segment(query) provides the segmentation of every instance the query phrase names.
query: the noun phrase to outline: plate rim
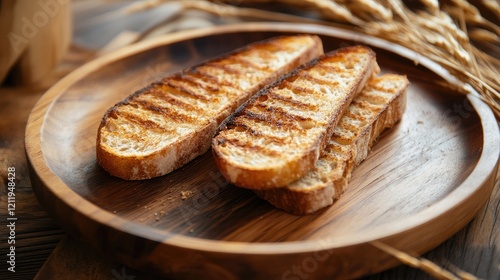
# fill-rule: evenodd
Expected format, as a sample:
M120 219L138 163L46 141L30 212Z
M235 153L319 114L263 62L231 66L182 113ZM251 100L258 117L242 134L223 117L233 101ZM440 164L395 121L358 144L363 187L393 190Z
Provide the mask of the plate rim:
M483 131L483 142L481 155L474 169L458 187L436 203L413 216L411 222L381 225L376 227L373 233L363 233L361 239L359 236L337 240L324 240L322 247L332 249L366 243L390 237L433 221L452 208L465 201L484 188L496 169L500 152L500 147L493 143L500 143L499 129L492 111L480 98L478 93L469 85L463 83L439 65L428 58L406 48L379 38L349 30L336 27L313 24L281 23L257 22L259 23L243 23L224 25L168 34L129 46L91 61L81 66L56 83L38 100L29 116L25 133L25 148L31 175L36 177L56 199L80 214L107 228L151 241L192 250L237 254L284 254L317 251L318 240L307 240L276 242L249 242L216 240L187 236L153 228L148 226L147 230L142 230L143 225L113 214L88 201L75 192L54 173L47 164L38 164L33 158L40 153L44 157L41 143L43 139L41 138L46 116L50 111L54 101L75 83L96 69L121 59L156 47L210 35L239 32L258 32L309 33L355 41L383 49L415 61L454 85L468 88L471 92L467 96L480 120ZM36 186L32 183L36 195ZM489 196L493 188L487 192Z

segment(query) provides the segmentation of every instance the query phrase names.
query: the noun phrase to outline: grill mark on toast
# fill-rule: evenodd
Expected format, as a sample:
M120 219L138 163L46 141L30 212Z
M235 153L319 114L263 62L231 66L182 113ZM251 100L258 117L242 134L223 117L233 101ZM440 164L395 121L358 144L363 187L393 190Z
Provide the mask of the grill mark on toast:
M187 88L181 84L177 84L172 82L175 80L165 80L164 82L163 80L163 85L167 86L172 92L177 93L185 94L190 96L196 99L199 99L205 101L209 101L210 99L208 96L201 94L195 92Z
M279 124L259 119L263 116L260 114L253 113L250 118L235 118L231 120L226 124L226 128L229 129L236 127L240 127L248 133L252 135L257 135L255 136L261 135L257 127L262 127L264 126L272 129L276 131L287 129L283 122L279 122ZM280 137L276 139L281 139Z
M162 133L169 132L171 131L165 128L153 121L149 120L147 120L139 116L126 111L116 111L115 114L124 118L126 121L140 125L140 127L144 128L144 130L159 131ZM126 135L134 136L134 134L127 133L123 133L122 137L128 136Z
M203 75L199 73L190 73L189 75L185 75L185 79L181 80L184 81L195 87L200 87L208 91L211 95L224 94L229 94L229 92L239 90L228 84L221 84L214 79L217 79L213 76L209 76Z
M378 91L380 93L385 93L394 91L394 88L387 88L387 85L381 84L375 84L370 87L371 92L372 91Z
M272 93L268 95L272 99L295 108L297 108L305 110L315 110L319 107L317 105L306 103L296 100L289 96L287 96L280 94Z
M361 123L367 122L366 121L367 117L365 116L358 115L351 112L346 112L343 116L347 119L345 120L354 121L358 121ZM341 120L338 125L338 126L341 125L343 126L345 122Z
M265 139L267 143L282 144L288 141L286 137L280 137L267 133L263 131L260 131L243 123L241 123L236 120L233 124L227 126L228 129L231 129L236 128L238 132L239 131L246 133L249 133L245 136L249 136L255 138Z
M206 71L207 69L202 68L198 68L195 73L196 73L208 78L208 79L216 81L217 84L233 88L239 90L239 86L230 82L228 79L220 79Z
M362 106L358 107L352 106L351 108L344 113L344 115L346 118L347 119L358 120L362 120L366 119L366 116L361 115L357 114L361 111L372 108L372 109L376 109L378 107L374 106ZM340 123L344 122L341 119Z
M278 157L282 154L280 152L263 147L262 146L251 143L251 141L244 141L240 139L236 138L228 138L226 137L222 139L219 139L219 144L224 145L230 145L236 147L242 148L246 150L249 150L255 153L260 153L267 156L272 157Z
M217 77L204 73L197 68L198 69L193 69L193 70L189 72L189 76L196 80L202 80L202 81L215 87L219 84L219 81Z
M238 84L233 83L228 79L223 79L219 82L218 78L210 74L206 73L193 73L192 75L194 79L202 80L205 83L213 90L211 93L216 94L229 94L229 95L236 91L240 91L241 90ZM238 77L239 81L240 77Z
M174 95L158 90L151 90L150 95L154 97L167 103L182 109L186 111L190 111L201 112L204 111L200 108L191 104L185 102L177 98L173 97ZM142 99L137 99L140 100Z
M149 102L141 100L137 100L136 103L140 104L141 107L145 110L147 110L151 112L165 117L172 120L177 123L196 123L196 118L192 116L187 115L174 110L171 108L159 106L152 104Z
M313 89L300 86L294 84L290 84L287 88L291 90L294 94L301 95L313 95L317 92Z
M318 73L323 73L321 72L330 73L342 73L349 72L351 71L342 67L336 63L331 63L330 61L326 60L323 64L319 64L315 66L315 71Z
M258 108L260 110L271 112L274 116L278 115L279 117L284 118L288 120L303 121L313 121L311 118L298 115L291 113L280 107L270 105L268 104L258 103L254 105L254 108Z
M263 72L267 72L268 67L257 64L240 56L236 56L236 57L229 58L228 61L233 61L236 63L249 68L253 68Z
M319 77L315 77L310 74L306 72L302 74L301 77L308 81L312 82L313 83L322 85L332 87L339 85L339 81L333 81L326 79L320 79ZM323 76L320 72L319 74L322 76Z
M213 64L209 64L206 66L219 69L230 74L243 75L243 72L240 70L233 67L231 67L226 64L222 64L212 63Z
M372 106L385 106L385 104L384 104L388 98L393 98L389 96L387 97L379 95L377 95L377 93L372 92L370 93L365 93L361 95L360 96L361 100Z
M352 123L350 123L345 122L341 124L343 125L336 127L340 130L340 134L336 131L334 131L333 136L332 134L333 138L343 137L346 133L352 134L350 133L360 126L357 125Z
M199 78L197 78L192 75L186 75L188 74L181 76L176 76L172 77L173 80L177 80L181 82L185 82L190 84L194 86L195 87L201 87L206 90L207 90L212 93L215 93L219 91L219 87L216 86L214 81L210 81L213 83L209 83L203 80L202 79L203 83L201 83Z
M271 127L281 128L286 127L292 129L297 129L296 123L289 119L284 118L282 119L267 115L266 113L257 113L249 111L245 111L243 115L245 119L256 122L261 123L263 123Z
M355 108L364 109L370 107L379 107L374 105L373 105L369 103L369 102L365 100L360 100L356 99L352 101L350 106L352 107L350 108Z
M254 138L265 138L265 139L267 143L271 143L279 145L283 144L288 141L287 140L286 138L274 136L255 129L250 129L247 134Z

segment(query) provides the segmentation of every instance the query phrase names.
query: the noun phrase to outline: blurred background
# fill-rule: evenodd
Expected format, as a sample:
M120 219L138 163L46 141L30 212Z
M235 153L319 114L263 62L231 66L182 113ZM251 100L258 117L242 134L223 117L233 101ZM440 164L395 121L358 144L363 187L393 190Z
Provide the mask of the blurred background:
M5 84L28 84L40 82L50 74L71 48L78 49L86 61L130 44L168 33L244 21L273 21L312 22L325 25L334 25L383 38L397 43L425 55L441 64L462 80L469 83L480 92L498 115L500 108L498 104L500 87L496 81L500 73L500 3L496 0L447 0L443 1L425 0L361 0L357 1L337 0L180 0L36 0L0 1L0 36L9 39L0 41L0 83Z

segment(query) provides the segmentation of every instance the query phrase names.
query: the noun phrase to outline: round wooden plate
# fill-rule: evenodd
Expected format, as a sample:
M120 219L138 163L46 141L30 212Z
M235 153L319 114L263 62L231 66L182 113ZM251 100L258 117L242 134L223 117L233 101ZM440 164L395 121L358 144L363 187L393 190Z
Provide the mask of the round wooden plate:
M377 272L398 264L396 259L375 247L373 241L379 241L408 253L418 255L431 249L444 241L470 221L485 203L493 188L494 175L499 155L499 130L491 110L473 94L460 95L448 87L438 86L435 81L457 86L463 86L434 63L406 49L379 39L331 27L277 23L249 23L179 33L132 46L86 64L60 81L41 98L30 115L26 133L26 150L32 170L33 188L39 200L67 231L78 236L121 262L146 271L176 278L193 277L228 279L240 277L298 279L309 277L356 277ZM125 181L108 175L96 162L95 153L96 132L103 113L111 106L136 90L163 76L254 41L277 35L308 33L321 35L326 51L353 44L368 44L374 49L383 72L406 74L412 83L409 90L407 110L401 122L376 144L371 154L354 172L352 180L343 196L333 205L312 215L294 216L274 208L250 192L227 184L216 170L209 152L171 174L145 181Z

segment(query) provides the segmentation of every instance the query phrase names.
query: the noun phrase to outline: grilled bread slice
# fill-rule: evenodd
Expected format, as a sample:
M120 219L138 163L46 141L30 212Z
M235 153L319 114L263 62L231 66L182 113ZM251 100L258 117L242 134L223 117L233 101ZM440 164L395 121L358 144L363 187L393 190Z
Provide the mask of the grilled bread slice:
M99 164L112 175L129 180L147 179L163 175L181 166L210 149L211 139L220 123L238 107L263 87L300 65L323 54L322 43L318 36L308 35L277 37L251 44L226 55L211 60L167 77L136 92L107 111L104 116L98 130L96 154Z
M366 158L372 145L384 129L392 127L402 116L406 106L406 92L409 82L405 76L387 74L370 80L362 91L352 102L337 126L326 148L313 168L304 176L286 187L267 190L255 191L258 195L275 206L295 214L306 214L311 213L330 205L340 197L348 183L354 168Z
M233 114L219 129L212 142L212 149L216 164L225 178L234 185L251 189L266 189L284 186L300 178L312 168L333 132L335 126L352 99L363 87L367 79L379 72L374 52L366 46L352 46L331 52L302 66L261 91Z

